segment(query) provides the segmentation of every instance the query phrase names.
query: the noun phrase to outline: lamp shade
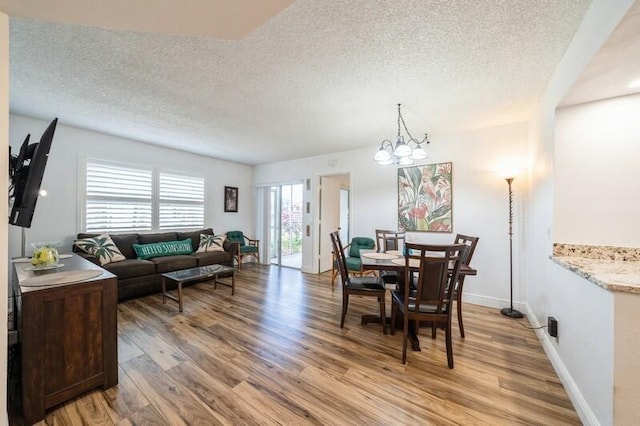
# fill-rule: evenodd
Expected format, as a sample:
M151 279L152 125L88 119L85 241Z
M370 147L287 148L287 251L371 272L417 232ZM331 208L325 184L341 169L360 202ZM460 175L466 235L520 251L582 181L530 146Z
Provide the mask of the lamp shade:
M404 166L409 166L414 164L414 162L411 158L407 156L408 157L402 157L398 162L399 165Z
M420 160L425 159L427 158L427 154L421 146L419 146L414 149L412 154L410 158L413 160Z
M394 151L394 155L397 157L409 157L412 153L412 151L410 147L405 143L403 137L399 137Z
M381 147L379 151L375 154L374 159L376 162L380 163L391 159L391 155L388 150L382 147Z

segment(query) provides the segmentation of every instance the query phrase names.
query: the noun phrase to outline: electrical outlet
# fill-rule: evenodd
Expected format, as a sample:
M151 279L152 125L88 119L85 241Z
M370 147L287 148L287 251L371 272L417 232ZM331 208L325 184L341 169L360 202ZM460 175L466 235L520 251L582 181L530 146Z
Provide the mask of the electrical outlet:
M551 337L558 337L558 322L556 318L549 315L548 320L548 332Z

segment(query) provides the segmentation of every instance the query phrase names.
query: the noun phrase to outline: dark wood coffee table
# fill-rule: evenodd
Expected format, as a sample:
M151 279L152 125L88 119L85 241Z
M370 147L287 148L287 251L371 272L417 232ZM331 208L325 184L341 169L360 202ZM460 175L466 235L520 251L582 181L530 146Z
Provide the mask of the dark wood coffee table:
M196 281L201 281L207 278L214 278L214 290L218 283L230 287L234 296L235 289L235 269L231 267L223 265L216 264L212 265L191 268L183 270L175 271L162 274L162 296L163 304L166 304L166 297L179 303L179 312L183 312L183 292L182 288L183 284ZM166 288L167 280L177 283L178 289L178 296L167 293ZM231 273L231 284L218 280L218 275L224 273Z

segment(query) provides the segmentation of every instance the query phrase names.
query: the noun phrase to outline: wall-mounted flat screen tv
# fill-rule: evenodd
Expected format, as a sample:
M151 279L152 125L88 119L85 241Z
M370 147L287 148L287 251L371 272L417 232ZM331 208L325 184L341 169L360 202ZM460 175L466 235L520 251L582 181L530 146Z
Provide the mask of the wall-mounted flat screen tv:
M24 140L18 155L14 157L10 156L10 169L9 173L13 190L10 196L13 200L13 204L9 218L9 223L13 225L30 228L38 197L50 149L57 123L56 117L46 129L38 143L29 144L29 136Z

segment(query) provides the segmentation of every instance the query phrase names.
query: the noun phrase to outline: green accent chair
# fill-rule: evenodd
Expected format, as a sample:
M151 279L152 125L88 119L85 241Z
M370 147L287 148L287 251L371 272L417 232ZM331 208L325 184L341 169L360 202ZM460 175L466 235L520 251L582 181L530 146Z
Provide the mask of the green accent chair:
M242 258L246 256L252 256L256 258L259 267L260 264L259 245L259 240L251 239L245 236L242 231L230 231L226 233L226 235L229 242L236 244L236 250L234 250L234 257L238 264L238 270L241 270Z
M343 248L345 256L345 261L347 268L347 272L355 276L360 276L373 273L375 271L363 271L360 255L360 249L367 249L372 250L376 248L376 243L372 238L366 237L354 237L348 245ZM332 289L334 286L335 280L339 272L336 253L332 251L333 256L332 277Z

